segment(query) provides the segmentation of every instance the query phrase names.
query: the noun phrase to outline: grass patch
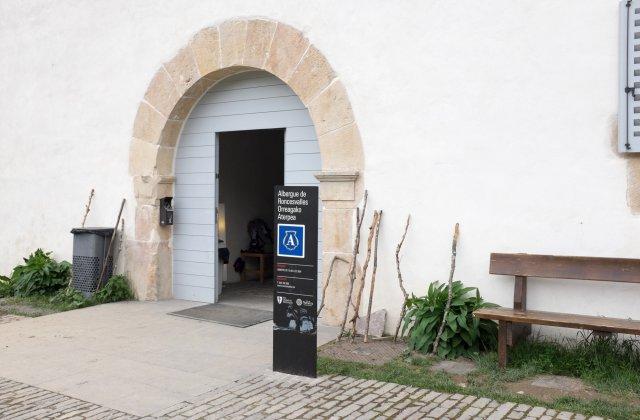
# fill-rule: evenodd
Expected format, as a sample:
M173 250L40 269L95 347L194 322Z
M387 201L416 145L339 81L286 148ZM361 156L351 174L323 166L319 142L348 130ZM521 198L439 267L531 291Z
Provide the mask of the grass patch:
M582 379L599 391L613 393L633 394L637 397L640 392L640 354L638 341L629 339L619 341L614 338L586 338L579 340L563 340L561 343L538 339L524 341L510 351L510 366L514 369L532 374L537 373L571 376Z
M459 387L445 373L431 373L425 375L427 364L417 360L413 363L408 363L402 359L397 359L382 365L370 365L361 363L341 361L322 357L318 357L318 373L323 374L336 374L365 379L372 379L380 381L396 383L437 390L452 393L458 392Z
M72 309L63 304L50 303L50 296L29 296L25 297L7 297L0 299L0 311L8 314L21 316L36 317L52 313L65 311L70 309Z
M381 366L335 360L323 357L318 359L318 371L322 374L337 374L364 379L371 379L430 389L441 392L465 394L491 398L501 402L512 402L543 406L562 411L569 411L615 419L640 419L640 354L635 340L616 341L612 339L584 339L560 343L538 340L525 341L509 351L510 363L506 370L497 369L497 354L493 352L476 357L477 370L466 376L466 387L461 386L445 373L428 371L434 359L422 356L401 357ZM579 378L598 390L602 398L586 400L569 397L559 397L551 401L543 401L532 396L518 394L508 389L507 384L529 378L541 374L565 375Z
M0 297L0 313L31 317L36 317L53 313L67 311L105 303L109 303L133 299L134 297L127 280L125 276L121 275L116 275L111 277L103 287L89 298L85 298L82 293L70 287L66 287L59 289L56 293L36 294L24 296L14 295L4 297Z
M490 398L502 402L510 402L521 403L536 406L543 406L561 411L570 411L588 415L602 416L607 418L624 420L633 419L640 419L640 408L625 402L613 402L602 400L595 400L587 401L566 397L559 398L551 402L542 401L533 397L509 392L502 387L488 384L469 383L467 387L460 386L455 383L444 373L435 373L428 370L428 362L418 359L397 359L381 366L335 360L319 356L318 363L318 374L335 374L354 377L360 379L370 379L429 389L440 392L464 394Z

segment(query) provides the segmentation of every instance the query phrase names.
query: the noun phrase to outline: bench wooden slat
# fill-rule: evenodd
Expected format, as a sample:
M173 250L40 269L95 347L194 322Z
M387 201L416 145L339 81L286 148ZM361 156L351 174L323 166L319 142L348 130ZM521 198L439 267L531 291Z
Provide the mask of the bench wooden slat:
M640 283L640 260L636 259L564 256L521 254L492 253L490 261L490 274L567 279L574 279L617 282Z
M581 315L529 310L523 312L508 308L485 308L474 311L474 316L479 318L528 324L543 325L571 328L613 332L631 334L640 334L640 321L624 319Z

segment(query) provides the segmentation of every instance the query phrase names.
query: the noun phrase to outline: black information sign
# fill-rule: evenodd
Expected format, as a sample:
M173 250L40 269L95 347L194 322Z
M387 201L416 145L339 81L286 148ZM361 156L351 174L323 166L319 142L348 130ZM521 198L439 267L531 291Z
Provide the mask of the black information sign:
M317 350L317 319L318 225L318 187L276 186L274 195L275 235L277 242L275 249L274 269L275 285L274 296L273 367L274 371L316 378Z

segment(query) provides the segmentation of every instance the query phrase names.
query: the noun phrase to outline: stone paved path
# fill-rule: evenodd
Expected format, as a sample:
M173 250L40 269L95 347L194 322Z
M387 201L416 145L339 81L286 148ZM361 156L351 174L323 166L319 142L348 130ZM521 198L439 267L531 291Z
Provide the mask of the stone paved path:
M193 401L182 403L156 414L156 416L166 418L188 418L194 416L199 417L240 419L249 418L262 419L305 418L312 419L319 418L370 419L379 418L412 419L447 418L470 419L585 419L585 416L521 404L508 403L502 404L487 398L441 393L390 383L339 376L326 376L316 379L308 379L270 372L243 380L211 392Z
M409 419L438 419L442 418L477 419L586 419L582 415L520 404L508 403L501 404L487 398L441 393L390 383L339 376L326 376L316 379L302 378L271 372L250 377L216 389L191 400L179 403L145 418L150 419L297 419L301 418L364 419L382 418ZM9 380L0 379L0 418L13 418L133 419L138 417ZM593 416L592 420L601 419Z
M0 419L42 419L46 418L53 419L77 418L98 419L128 419L136 417L128 414L69 397L60 394L6 379L0 378Z

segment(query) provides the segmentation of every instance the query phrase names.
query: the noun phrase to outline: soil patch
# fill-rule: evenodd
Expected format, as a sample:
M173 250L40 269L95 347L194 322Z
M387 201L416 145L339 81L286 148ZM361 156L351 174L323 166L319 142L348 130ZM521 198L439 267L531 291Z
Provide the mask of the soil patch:
M602 398L602 395L592 388L588 386L578 379L558 376L545 375L526 379L515 382L505 382L504 385L510 391L515 393L533 396L544 401L552 401L560 397L572 397L585 400L592 400L598 398Z
M335 340L320 347L319 352L320 356L339 360L362 363L377 365L382 365L400 356L406 348L406 344L401 341L395 342L391 339L377 339L371 340L367 343L364 343L362 337L356 337L353 343L350 338L344 338L340 341Z
M477 368L474 362L468 359L463 358L459 358L454 360L444 360L438 361L428 369L433 372L444 372L451 375L463 377L468 374L474 372Z
M569 397L589 401L598 399L599 400L614 402L621 400L627 403L632 402L629 397L614 396L610 394L602 393L590 386L586 384L580 379L562 376L548 375L540 375L535 377L529 378L515 382L504 382L505 387L508 391L520 394L532 396L546 402L552 402L561 397ZM640 404L640 400L634 399L633 404Z

